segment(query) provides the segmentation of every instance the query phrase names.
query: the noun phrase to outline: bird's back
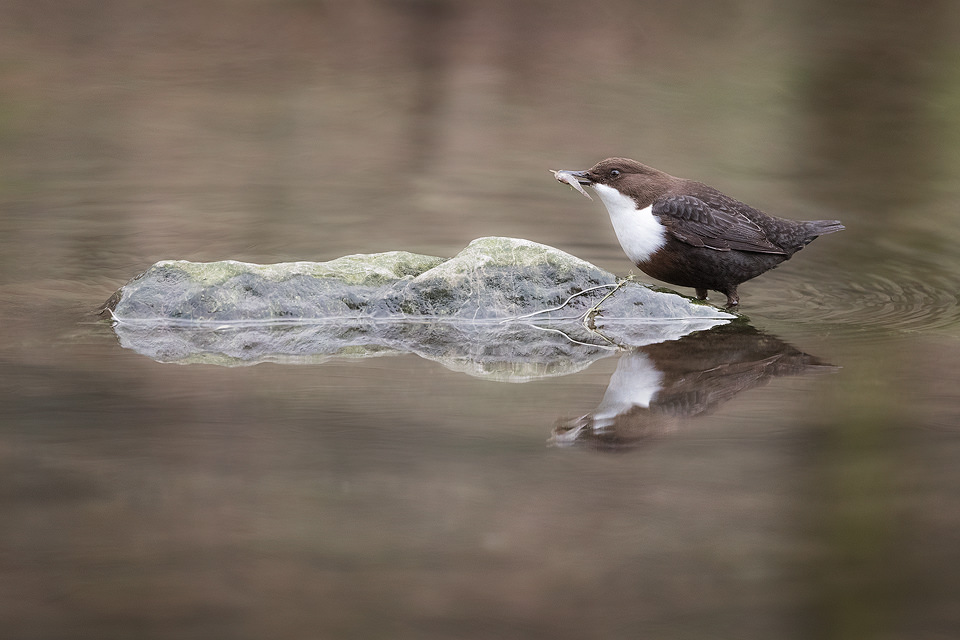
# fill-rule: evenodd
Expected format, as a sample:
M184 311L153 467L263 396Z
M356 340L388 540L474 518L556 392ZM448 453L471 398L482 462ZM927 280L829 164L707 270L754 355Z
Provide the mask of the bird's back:
M846 227L838 220L798 221L772 216L731 197L710 186L694 181L683 181L682 191L698 198L714 209L742 215L762 228L770 241L784 249L789 256L801 249L819 236L839 231Z

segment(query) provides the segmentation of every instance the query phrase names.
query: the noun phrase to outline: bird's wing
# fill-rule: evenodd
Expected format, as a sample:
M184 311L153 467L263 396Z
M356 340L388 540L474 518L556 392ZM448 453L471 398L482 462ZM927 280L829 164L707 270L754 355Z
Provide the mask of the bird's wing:
M691 196L669 196L658 200L653 205L652 212L676 239L696 247L704 247L720 251L738 250L763 253L780 254L786 253L782 248L772 243L760 226L742 214L731 210L712 207L701 199Z

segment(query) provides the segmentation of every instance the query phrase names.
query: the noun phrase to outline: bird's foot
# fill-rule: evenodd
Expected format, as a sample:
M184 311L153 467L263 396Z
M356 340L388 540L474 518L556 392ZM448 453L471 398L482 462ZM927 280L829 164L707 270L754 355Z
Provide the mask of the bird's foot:
M736 287L732 289L724 292L727 297L727 303L725 308L730 309L734 309L738 306L739 302L739 296Z

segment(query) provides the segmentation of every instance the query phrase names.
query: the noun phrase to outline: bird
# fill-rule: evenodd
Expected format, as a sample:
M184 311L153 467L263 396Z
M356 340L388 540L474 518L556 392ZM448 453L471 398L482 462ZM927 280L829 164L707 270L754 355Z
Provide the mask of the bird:
M631 159L614 157L603 160L584 171L554 170L556 180L569 184L589 197L581 185L591 186L606 207L619 242L627 257L645 274L669 284L694 288L698 299L707 300L708 290L725 294L727 309L739 306L738 285L779 265L821 235L837 232L846 228L839 220L794 221L769 215L700 182L676 177Z

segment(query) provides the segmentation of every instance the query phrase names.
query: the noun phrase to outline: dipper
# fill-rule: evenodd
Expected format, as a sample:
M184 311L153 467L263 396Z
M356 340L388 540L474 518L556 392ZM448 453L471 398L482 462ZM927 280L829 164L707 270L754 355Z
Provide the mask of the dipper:
M727 296L727 308L739 304L738 285L776 267L819 236L845 229L839 220L796 221L770 216L702 183L675 177L628 158L609 158L584 171L555 171L555 178L580 189L579 184L592 186L606 207L620 244L627 256L647 275L671 284L694 288L698 299L706 299L708 290L717 291Z

